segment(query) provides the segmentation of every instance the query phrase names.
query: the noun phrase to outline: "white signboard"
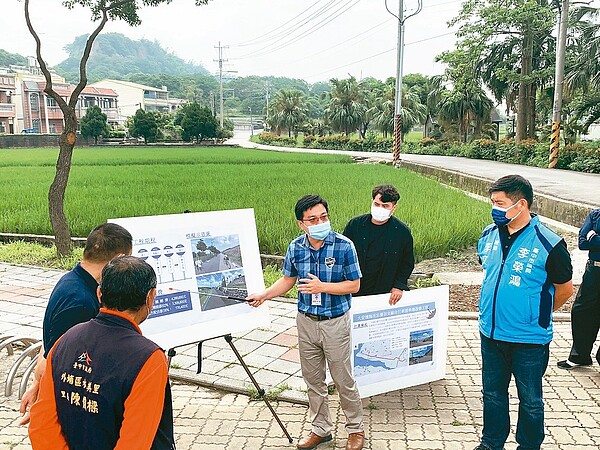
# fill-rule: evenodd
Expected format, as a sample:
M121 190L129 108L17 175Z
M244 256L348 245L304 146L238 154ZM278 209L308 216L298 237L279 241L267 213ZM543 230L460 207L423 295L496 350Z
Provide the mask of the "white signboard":
M389 294L353 298L351 311L352 319L353 365L355 378L362 398L442 379L445 375L448 326L448 313L449 291L448 285L404 292L402 299L394 306L389 305Z
M166 349L224 335L270 325L268 307L254 308L244 301L248 293L259 292L264 289L264 283L257 238L253 209L235 210L114 219L109 220L126 228L133 236L133 255L142 258L153 267L157 275L157 294L151 314L141 326L144 335Z

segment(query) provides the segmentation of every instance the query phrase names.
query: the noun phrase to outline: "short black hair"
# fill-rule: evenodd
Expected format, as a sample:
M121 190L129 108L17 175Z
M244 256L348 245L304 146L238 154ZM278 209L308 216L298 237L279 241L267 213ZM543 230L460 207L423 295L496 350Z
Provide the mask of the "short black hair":
M127 254L131 253L132 247L132 236L126 229L119 225L112 223L104 223L96 227L92 230L87 238L83 254L83 259L89 261L99 263L105 263L109 261L119 254Z
M306 195L298 200L295 206L295 215L298 221L303 219L303 214L306 210L310 209L319 204L322 204L325 208L328 213L329 211L327 202L323 198L318 195Z
M507 175L496 180L489 188L488 193L491 194L494 192L503 192L515 203L521 199L525 199L528 205L528 208L531 208L533 201L533 189L531 183L523 177L519 175Z
M379 185L374 187L372 191L372 200L379 194L381 195L381 199L383 203L391 202L395 204L401 198L396 188L392 185Z
M115 309L119 311L127 311L125 310L137 311L146 304L147 295L150 290L156 287L157 281L156 275L153 268L146 262L136 257L130 256L124 256L113 259L104 267L100 284L101 298L101 302L103 306L109 309Z

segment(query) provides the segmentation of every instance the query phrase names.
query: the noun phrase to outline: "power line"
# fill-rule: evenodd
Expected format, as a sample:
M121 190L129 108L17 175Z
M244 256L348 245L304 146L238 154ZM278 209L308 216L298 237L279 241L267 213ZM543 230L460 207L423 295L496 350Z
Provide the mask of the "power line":
M348 43L359 37L364 35L375 29L376 29L389 22L393 19L387 19L370 28L339 43L332 46L326 48L317 52L303 57L295 59L296 62L302 61L313 57ZM430 8L444 5L449 4L455 4L461 2L461 0L452 0L444 2L428 5L423 6L422 9ZM365 41L363 39L355 43L356 44Z
M272 33L278 30L297 19L323 0L318 0L295 16L290 19L279 26L265 33L247 41L245 43L235 44L231 45L234 47L241 47L245 46L252 45L254 41L258 41Z
M396 50L396 47L394 47L378 53L347 64L342 65L317 74L309 76L305 78L314 78L333 71L353 65L382 55ZM455 34L455 31L450 32L426 38L404 44L407 46L431 40L450 35Z
M393 19L387 19L378 24L366 30L339 43L324 49L318 52L303 57L295 60L296 62L301 61L318 55L338 47L342 45L347 44L351 41L361 36L366 34L375 29L380 27L385 24L391 21ZM362 42L364 39L357 42Z
M345 0L328 0L328 2L315 11L298 23L281 31L274 35L249 45L257 45L266 42L271 42L255 52L261 51L269 46L277 44L280 38L287 36L289 36L299 30L312 21L317 19L331 9L334 8ZM277 29L281 28L283 25L277 28Z
M339 8L316 24L313 27L297 36L291 36L288 40L281 43L275 48L265 51L269 47L274 44L271 44L250 54L234 59L245 59L251 57L255 57L264 56L294 44L320 29L324 26L327 25L339 17L360 2L362 0L354 0L353 2Z

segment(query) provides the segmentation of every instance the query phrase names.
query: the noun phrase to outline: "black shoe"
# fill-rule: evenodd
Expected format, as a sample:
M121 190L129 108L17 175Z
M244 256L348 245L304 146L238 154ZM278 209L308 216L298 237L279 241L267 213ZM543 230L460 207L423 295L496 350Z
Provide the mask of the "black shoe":
M592 362L581 364L574 363L567 359L567 360L558 361L557 363L557 367L562 369L569 370L570 370L574 368L588 366L592 365Z
M476 449L473 450L491 450L488 447L482 444L481 444L474 448Z

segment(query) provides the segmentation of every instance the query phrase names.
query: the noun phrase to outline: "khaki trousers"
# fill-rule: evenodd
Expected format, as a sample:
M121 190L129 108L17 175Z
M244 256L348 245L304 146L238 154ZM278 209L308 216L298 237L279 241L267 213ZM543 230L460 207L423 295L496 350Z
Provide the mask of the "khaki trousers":
M308 388L309 411L314 433L320 436L325 436L331 433L333 426L328 405L328 391L326 381L326 362L339 395L341 407L346 417L346 429L348 433L353 433L363 431L363 421L362 404L352 371L350 354L351 350L350 317L349 312L338 318L321 321L312 320L299 312L297 316L297 323L299 346L299 350L302 374Z

